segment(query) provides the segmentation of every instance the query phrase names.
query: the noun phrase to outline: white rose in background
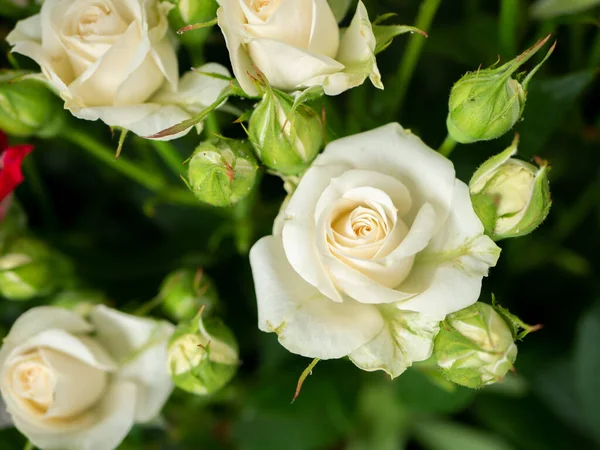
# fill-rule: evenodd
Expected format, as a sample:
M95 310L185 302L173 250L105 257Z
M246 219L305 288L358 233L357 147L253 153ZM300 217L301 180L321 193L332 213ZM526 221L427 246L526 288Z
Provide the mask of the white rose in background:
M225 37L235 75L244 91L250 95L258 95L258 91L249 74L256 74L254 66L262 72L273 87L290 92L314 86L322 86L326 94L335 95L362 84L368 76L376 87L383 89L375 57L376 40L364 4L360 1L349 28L340 30L327 0L219 0L218 23Z
M278 333L280 343L290 351L307 357L329 359L347 356L363 370L384 370L392 376L398 376L413 362L427 359L432 353L434 339L445 316L475 303L479 297L482 279L498 259L500 250L484 232L483 226L473 210L467 185L456 179L453 164L396 123L330 143L305 174L277 220L274 235L262 238L251 250L250 257L256 288L260 330Z
M57 307L40 307L29 310L15 322L0 351L0 391L16 427L37 447L43 450L114 450L128 433L134 423L148 422L157 416L171 393L173 386L166 369L167 342L173 331L173 326L167 323L128 315L103 306L96 306L91 311L88 322L76 313Z
M179 74L174 42L170 39L167 16L172 4L155 0L142 1L96 0L45 0L40 13L19 22L7 38L14 51L30 57L40 65L44 76L65 102L65 106L76 117L89 120L103 120L107 125L126 128L141 136L149 136L190 118L194 111L187 107L193 102L196 109L201 109L216 100L221 90L227 86L227 81L196 74L184 76L181 84L187 84L185 93L179 96ZM215 65L219 73L229 75L222 66Z

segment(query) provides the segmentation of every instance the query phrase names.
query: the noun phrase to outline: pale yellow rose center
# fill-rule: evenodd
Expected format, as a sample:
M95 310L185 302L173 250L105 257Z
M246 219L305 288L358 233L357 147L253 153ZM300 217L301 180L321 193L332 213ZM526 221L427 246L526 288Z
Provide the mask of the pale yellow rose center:
M259 17L263 20L267 20L275 11L281 2L283 0L249 0L248 5L253 12Z
M104 36L119 35L125 32L127 28L126 23L107 3L97 5L93 5L84 9L78 21L77 28L77 34L82 37L99 36Z
M42 358L39 351L34 351L23 356L21 360L16 363L12 372L12 385L15 393L41 412L45 413L51 405L53 398L53 394L56 384L56 379L54 374Z

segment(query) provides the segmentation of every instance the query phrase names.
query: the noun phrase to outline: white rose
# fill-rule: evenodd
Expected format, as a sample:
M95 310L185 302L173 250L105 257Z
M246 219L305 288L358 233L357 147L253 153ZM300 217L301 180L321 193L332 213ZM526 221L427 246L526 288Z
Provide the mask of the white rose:
M362 84L368 76L376 87L383 89L374 53L376 42L365 5L360 1L349 28L340 30L327 0L219 0L218 23L225 37L235 75L244 91L251 95L257 95L258 91L249 74L255 74L254 65L262 72L273 87L287 91L294 91L313 86L322 86L326 94L335 95Z
M500 249L484 233L484 228L473 210L467 185L456 179L453 164L396 123L378 129L331 142L303 177L277 220L273 236L264 237L253 246L250 257L256 287L260 330L277 333L281 344L291 352L313 358L330 359L348 356L356 365L365 370L384 370L392 376L398 376L415 361L425 360L431 355L434 338L445 316L475 303L480 293L482 279L498 259Z
M102 120L108 125L126 128L141 136L149 136L190 118L195 111L186 106L191 101L204 107L212 103L227 85L227 81L197 74L187 76L194 84L193 97L189 97L190 86L186 87L185 94L173 99L173 94L165 98L164 94L179 92L178 64L174 44L169 38L167 14L173 5L155 0L45 0L39 14L18 22L15 28L7 37L7 41L14 46L13 51L30 57L39 64L46 79L65 101L65 105L76 117L89 120ZM225 75L230 75L221 65L215 70Z
M125 438L134 423L146 422L156 417L172 391L173 386L166 369L167 341L174 328L170 324L132 316L101 306L97 306L91 311L88 322L74 312L56 307L40 307L29 310L15 322L0 351L0 391L16 427L37 447L43 450L113 450Z

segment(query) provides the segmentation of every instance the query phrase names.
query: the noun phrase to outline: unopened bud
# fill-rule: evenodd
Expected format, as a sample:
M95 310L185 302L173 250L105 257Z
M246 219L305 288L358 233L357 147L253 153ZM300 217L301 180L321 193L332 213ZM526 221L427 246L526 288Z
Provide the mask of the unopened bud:
M239 365L237 344L231 331L218 319L204 319L200 313L190 322L180 324L173 335L169 343L167 362L169 372L176 386L188 392L200 395L210 394L219 390L233 378Z
M214 284L210 278L204 273L202 269L195 270L191 269L179 269L168 275L163 282L160 289L159 296L163 301L162 305L165 312L170 318L177 322L190 320L194 318L200 308L205 307L205 313L210 313L216 305L218 301L218 295Z
M47 294L54 290L56 286L53 267L55 262L52 252L43 242L32 238L22 237L13 240L6 245L0 258L0 295L11 300L26 300Z
M248 195L255 184L258 166L252 153L250 145L246 142L229 139L218 138L201 143L196 149L189 162L188 177L189 186L198 199L215 206L231 206Z
M512 78L513 74L541 48L549 40L548 36L513 60L497 68L480 69L475 72L469 72L454 85L451 92L449 102L449 113L447 119L447 126L449 134L455 141L466 144L499 138L511 129L522 116L525 106L527 94L527 87L533 76L554 50L554 45L550 50L542 62L533 69L522 82Z
M442 323L434 344L435 356L444 376L450 381L460 385L475 389L501 381L508 371L512 369L517 355L517 347L514 342L512 329L502 316L491 306L483 303L478 302L470 307L449 315Z
M249 136L260 160L267 167L284 175L297 175L303 172L317 155L321 148L324 138L323 124L319 115L314 111L304 104L294 105L294 100L288 95L274 89L267 87L262 100L256 107L250 119L249 126Z
M548 215L551 205L551 198L548 177L549 167L546 161L537 158L538 167L524 161L512 158L516 154L518 146L518 136L509 148L485 162L474 174L469 185L474 209L484 225L489 235L495 240L526 235L538 227Z
M46 138L54 136L59 132L65 118L65 112L61 101L44 83L35 79L27 78L25 72L7 71L0 74L0 129L11 135L23 137L37 136Z

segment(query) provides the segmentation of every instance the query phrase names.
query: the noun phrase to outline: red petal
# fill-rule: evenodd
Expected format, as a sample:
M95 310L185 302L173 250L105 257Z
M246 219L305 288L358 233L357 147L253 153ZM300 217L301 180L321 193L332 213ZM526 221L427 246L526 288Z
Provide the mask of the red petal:
M0 201L9 195L24 179L22 174L21 167L22 162L26 155L30 153L33 149L33 146L25 144L11 147L5 149L1 156L0 171ZM0 146L2 143L2 137L0 137Z

